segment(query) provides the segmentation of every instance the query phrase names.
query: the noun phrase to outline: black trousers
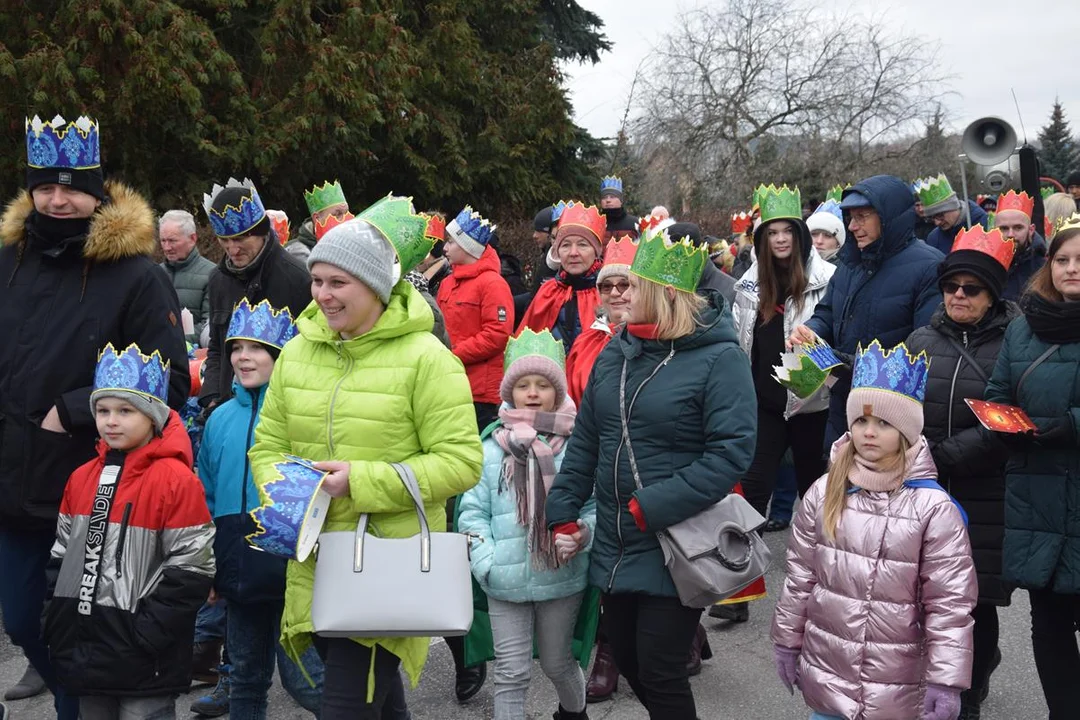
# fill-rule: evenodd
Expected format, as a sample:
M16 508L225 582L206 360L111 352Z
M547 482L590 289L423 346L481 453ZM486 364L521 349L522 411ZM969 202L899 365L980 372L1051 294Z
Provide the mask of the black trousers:
M967 692L976 697L988 683L994 656L998 646L1000 629L997 611L997 606L986 603L978 603L972 612L972 617L974 622L973 633L973 664L971 689Z
M1080 595L1059 594L1049 590L1029 590L1032 621L1032 643L1036 666L1049 711L1049 720L1063 720L1075 718L1080 704L1080 650L1078 650L1076 633L1080 622Z
M792 452L799 494L803 496L810 487L825 471L825 460L821 450L828 415L827 411L794 416L785 422L782 414L767 410L758 406L758 432L755 456L750 468L742 481L742 487L746 500L764 517L774 488L781 461L789 448Z
M400 658L380 647L370 648L346 638L327 638L315 637L315 645L325 665L325 671L320 720L411 720L406 704L404 688L400 672ZM367 703L368 680L374 651L374 691L373 702Z
M605 629L615 662L621 675L627 679L637 698L648 711L650 720L696 720L696 708L687 666L691 646L702 610L684 607L677 598L628 594L604 594L603 599Z

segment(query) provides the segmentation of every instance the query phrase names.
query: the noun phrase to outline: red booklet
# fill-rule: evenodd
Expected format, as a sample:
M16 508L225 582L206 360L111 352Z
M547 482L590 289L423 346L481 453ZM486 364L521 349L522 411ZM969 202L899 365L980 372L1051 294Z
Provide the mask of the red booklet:
M1035 425L1023 410L1019 407L973 399L964 399L982 425L991 431L1007 433L1018 433L1033 432L1037 429Z

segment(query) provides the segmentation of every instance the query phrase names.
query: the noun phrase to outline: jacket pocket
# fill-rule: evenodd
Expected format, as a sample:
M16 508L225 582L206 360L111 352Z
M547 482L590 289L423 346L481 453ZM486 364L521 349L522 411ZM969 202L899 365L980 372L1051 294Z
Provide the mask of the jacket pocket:
M25 473L27 482L24 506L34 516L56 515L65 486L72 472L92 455L79 452L79 439L72 435L45 430L33 423L28 423L29 451L26 456L28 460Z

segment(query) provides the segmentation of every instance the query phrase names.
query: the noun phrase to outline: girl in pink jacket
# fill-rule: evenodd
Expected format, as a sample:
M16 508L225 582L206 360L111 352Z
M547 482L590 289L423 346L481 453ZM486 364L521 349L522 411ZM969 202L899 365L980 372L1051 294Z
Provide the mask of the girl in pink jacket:
M815 720L955 720L959 713L961 691L969 687L972 661L972 610L977 600L977 582L962 510L936 482L937 473L922 432L922 410L928 362L925 352L912 358L903 344L885 352L877 340L858 352L847 407L848 433L833 445L830 473L816 482L804 498L795 519L787 556L787 575L772 627L778 673L789 691L799 686Z

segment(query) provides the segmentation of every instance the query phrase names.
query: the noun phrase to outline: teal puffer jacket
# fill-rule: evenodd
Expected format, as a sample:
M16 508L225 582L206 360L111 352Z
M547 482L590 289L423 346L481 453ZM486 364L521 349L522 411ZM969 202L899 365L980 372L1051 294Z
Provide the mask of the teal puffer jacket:
M1072 418L1074 433L1066 442L1053 446L1037 443L1011 453L1006 465L1005 528L1003 551L1003 580L1017 586L1030 589L1049 589L1061 594L1080 594L1080 439L1076 430L1080 425L1080 342L1062 345L1030 373L1018 391L1021 375L1052 346L1035 335L1025 317L1019 317L1009 325L985 396L987 400L1020 406L1037 425L1068 415Z
M540 602L567 597L585 590L589 563L588 552L580 552L566 565L555 570L542 570L534 567L528 547L527 530L517 519L517 497L512 487L499 487L505 453L494 439L489 438L483 442L484 458L480 483L462 495L459 501L458 530L479 535L482 541L473 543L470 552L473 574L488 596L506 602ZM591 532L595 529L595 502L590 498L582 508L578 518L586 524ZM556 469L561 465L565 450L555 457Z
M592 547L589 583L608 593L638 593L673 597L677 594L655 533L690 517L724 498L748 470L755 451L757 426L756 397L748 359L740 349L731 316L721 295L711 291L697 331L676 341L644 341L623 329L599 355L590 377L560 471L549 494L546 509L549 527L576 520L595 489L597 527ZM625 361L627 373L625 396L630 437L643 488L637 491L622 434L620 415L620 378ZM637 499L647 523L644 533L637 527L627 507L632 497Z

